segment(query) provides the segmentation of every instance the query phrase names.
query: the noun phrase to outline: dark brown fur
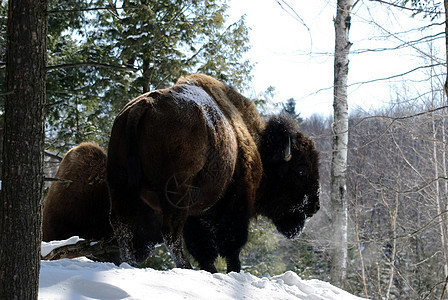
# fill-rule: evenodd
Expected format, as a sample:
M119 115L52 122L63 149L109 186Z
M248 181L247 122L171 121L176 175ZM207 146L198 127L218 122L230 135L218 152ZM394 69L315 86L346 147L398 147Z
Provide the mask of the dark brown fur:
M111 197L111 221L120 246L122 260L135 264L143 259L140 239L135 236L139 227L152 218L138 208L143 203L160 214L160 227L154 227L153 231L161 231L164 240L178 267L190 267L182 249L182 233L189 251L199 262L201 268L214 272L214 261L219 254L226 258L228 271L240 271L239 252L246 242L249 219L259 214L268 216L282 233L291 238L300 233L306 219L311 216L319 209L318 190L318 159L313 143L299 132L292 120L282 116L273 117L266 124L262 121L253 103L226 85L208 76L197 74L179 79L177 85L171 88L144 94L126 105L115 120L109 145L107 175ZM152 249L154 243L146 242L146 249Z
M144 220L147 216L135 209L143 201L150 207L163 215L161 230L165 244L172 253L177 266L188 267L188 262L182 250L182 229L188 215L201 213L215 204L229 183L234 170L237 157L237 143L231 127L225 118L213 109L213 100L202 91L202 97L207 103L203 105L194 102L195 94L189 95L202 90L186 86L176 86L169 89L152 92L139 97L126 106L115 120L109 144L108 170L108 179L111 195L111 220L120 248L123 260L133 264L146 257L136 257L134 247L136 242L135 233L143 222L135 220L140 218Z
M106 181L106 154L103 149L96 145L89 143L82 143L68 151L61 163L55 176L57 178L72 181L70 182L53 182L50 187L45 202L43 212L43 240L46 241L66 239L72 236L79 236L86 239L95 239L110 238L114 235L109 222L109 196Z

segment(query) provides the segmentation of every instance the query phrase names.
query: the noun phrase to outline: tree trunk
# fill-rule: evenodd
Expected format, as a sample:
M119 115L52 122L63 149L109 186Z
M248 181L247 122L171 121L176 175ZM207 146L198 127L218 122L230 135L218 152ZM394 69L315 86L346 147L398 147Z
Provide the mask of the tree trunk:
M433 141L433 162L435 183L435 190L434 194L439 222L440 234L442 259L441 264L443 265L444 273L444 278L448 277L448 241L446 229L446 225L443 210L445 206L441 198L440 191L440 180L438 180L439 176L439 167L437 143L437 132L436 125L435 114L434 111L431 115L432 119Z
M355 198L354 219L354 231L356 246L359 258L360 265L359 267L361 270L361 277L360 279L363 291L363 295L367 300L369 298L367 288L367 279L365 269L364 259L362 251L362 247L359 229L359 220L358 215L359 217L358 209L359 211L358 204L358 191L356 191Z
M444 0L445 24L445 57L447 64L447 74L445 79L444 92L443 98L446 106L447 102L448 103L447 99L448 95L448 0ZM445 123L446 111L444 108L443 127L443 163L444 177L446 178L447 174L446 161L445 163L446 157L446 148ZM448 221L443 225L445 226L442 230L442 232L445 232L445 243L447 243L448 241L446 240L447 236L448 226ZM446 289L448 282L448 275L446 275L446 280L441 299L445 297ZM448 189L448 184L445 180L445 195L447 195ZM447 266L448 262L446 260L445 269L445 273L448 273ZM445 208L448 209L448 202L447 200ZM448 255L445 252L445 259ZM446 216L442 217L446 220ZM448 251L448 249L444 250Z
M447 15L448 9L448 0L444 0L445 21L445 45L446 47L445 51L446 57L445 57L447 64L447 75L448 73L448 13ZM445 97L447 97L448 93L448 75L445 80L444 90L445 92Z
M347 152L348 140L348 111L347 98L348 56L351 44L349 41L350 15L353 4L353 0L337 0L337 12L335 20L335 48L334 71L334 100L333 104L334 110L333 139L331 173L331 200L334 246L332 255L331 274L331 281L335 286L344 287L346 275L347 253L347 214L346 191Z
M396 269L395 263L397 252L397 219L399 203L399 195L397 192L395 195L395 205L394 209L389 208L389 214L391 226L392 236L391 241L392 245L388 243L387 246L391 248L386 249L387 253L385 253L386 258L389 262L389 278L386 290L385 297L386 300L390 299L393 287L394 278L395 274L395 267ZM384 197L382 192L382 198L384 203L387 203L387 201Z
M40 264L41 229L41 214L43 179L42 165L44 148L44 114L45 92L46 39L47 25L47 0L9 0L7 35L6 85L8 91L5 102L5 125L3 149L3 182L0 196L0 299L37 299Z

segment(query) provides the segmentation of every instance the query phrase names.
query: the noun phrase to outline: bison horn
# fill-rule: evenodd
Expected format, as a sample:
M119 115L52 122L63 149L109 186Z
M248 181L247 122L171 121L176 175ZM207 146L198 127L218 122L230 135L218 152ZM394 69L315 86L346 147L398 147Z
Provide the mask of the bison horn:
M288 139L288 143L286 147L285 148L284 155L284 159L286 162L290 161L291 157L292 157L291 150L291 139L289 135Z

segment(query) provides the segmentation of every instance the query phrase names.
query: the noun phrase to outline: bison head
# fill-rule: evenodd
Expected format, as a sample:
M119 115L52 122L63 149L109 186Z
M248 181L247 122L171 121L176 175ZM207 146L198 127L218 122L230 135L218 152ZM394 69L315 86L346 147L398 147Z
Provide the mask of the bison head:
M293 120L285 115L278 115L270 118L262 135L259 144L263 167L263 177L256 203L256 212L271 219L278 230L288 238L297 237L302 231L306 220L317 212L320 207L319 202L320 184L319 186L318 154L312 141L301 133Z

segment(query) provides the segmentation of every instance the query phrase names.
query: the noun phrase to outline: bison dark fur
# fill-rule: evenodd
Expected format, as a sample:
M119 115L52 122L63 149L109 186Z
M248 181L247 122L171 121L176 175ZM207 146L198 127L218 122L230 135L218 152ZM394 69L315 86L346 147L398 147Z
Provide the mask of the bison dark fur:
M281 233L290 238L297 236L303 228L306 219L312 216L319 208L319 187L318 156L312 141L303 135L292 120L282 115L271 117L265 124L257 112L254 104L230 87L206 75L196 74L178 80L174 87L144 94L126 105L115 120L110 139L108 154L107 176L111 198L111 223L118 241L122 260L135 265L143 260L141 247L148 253L153 249L154 243L141 243L138 230L154 217L139 208L144 203L154 211L160 213L160 227L153 226L153 231L160 232L178 267L191 267L182 249L182 235L189 251L199 263L201 268L216 273L214 263L219 254L227 260L227 271L240 271L239 253L247 241L249 220L258 215L264 215L271 219Z
M66 239L72 236L79 236L86 239L105 239L113 237L113 232L109 220L110 203L108 189L106 182L106 154L103 149L96 145L89 143L82 143L68 151L61 163L55 176L55 178L67 180L70 182L53 182L50 187L44 204L42 229L44 241L59 240Z
M44 204L42 228L44 241L60 240L75 236L79 236L86 239L101 240L107 241L115 237L110 222L110 200L108 188L106 181L106 167L107 157L105 151L100 147L91 143L82 143L69 150L61 162L55 177L59 179L67 180L67 182L53 182L50 187ZM163 242L160 232L160 215L155 212L144 203L138 203L136 209L150 219L144 221L145 225L140 226L136 232L138 253L139 257L146 257L150 254L147 250L146 244L154 244ZM98 260L115 262L117 265L120 261L119 257L113 253L106 253L100 257L91 257Z

